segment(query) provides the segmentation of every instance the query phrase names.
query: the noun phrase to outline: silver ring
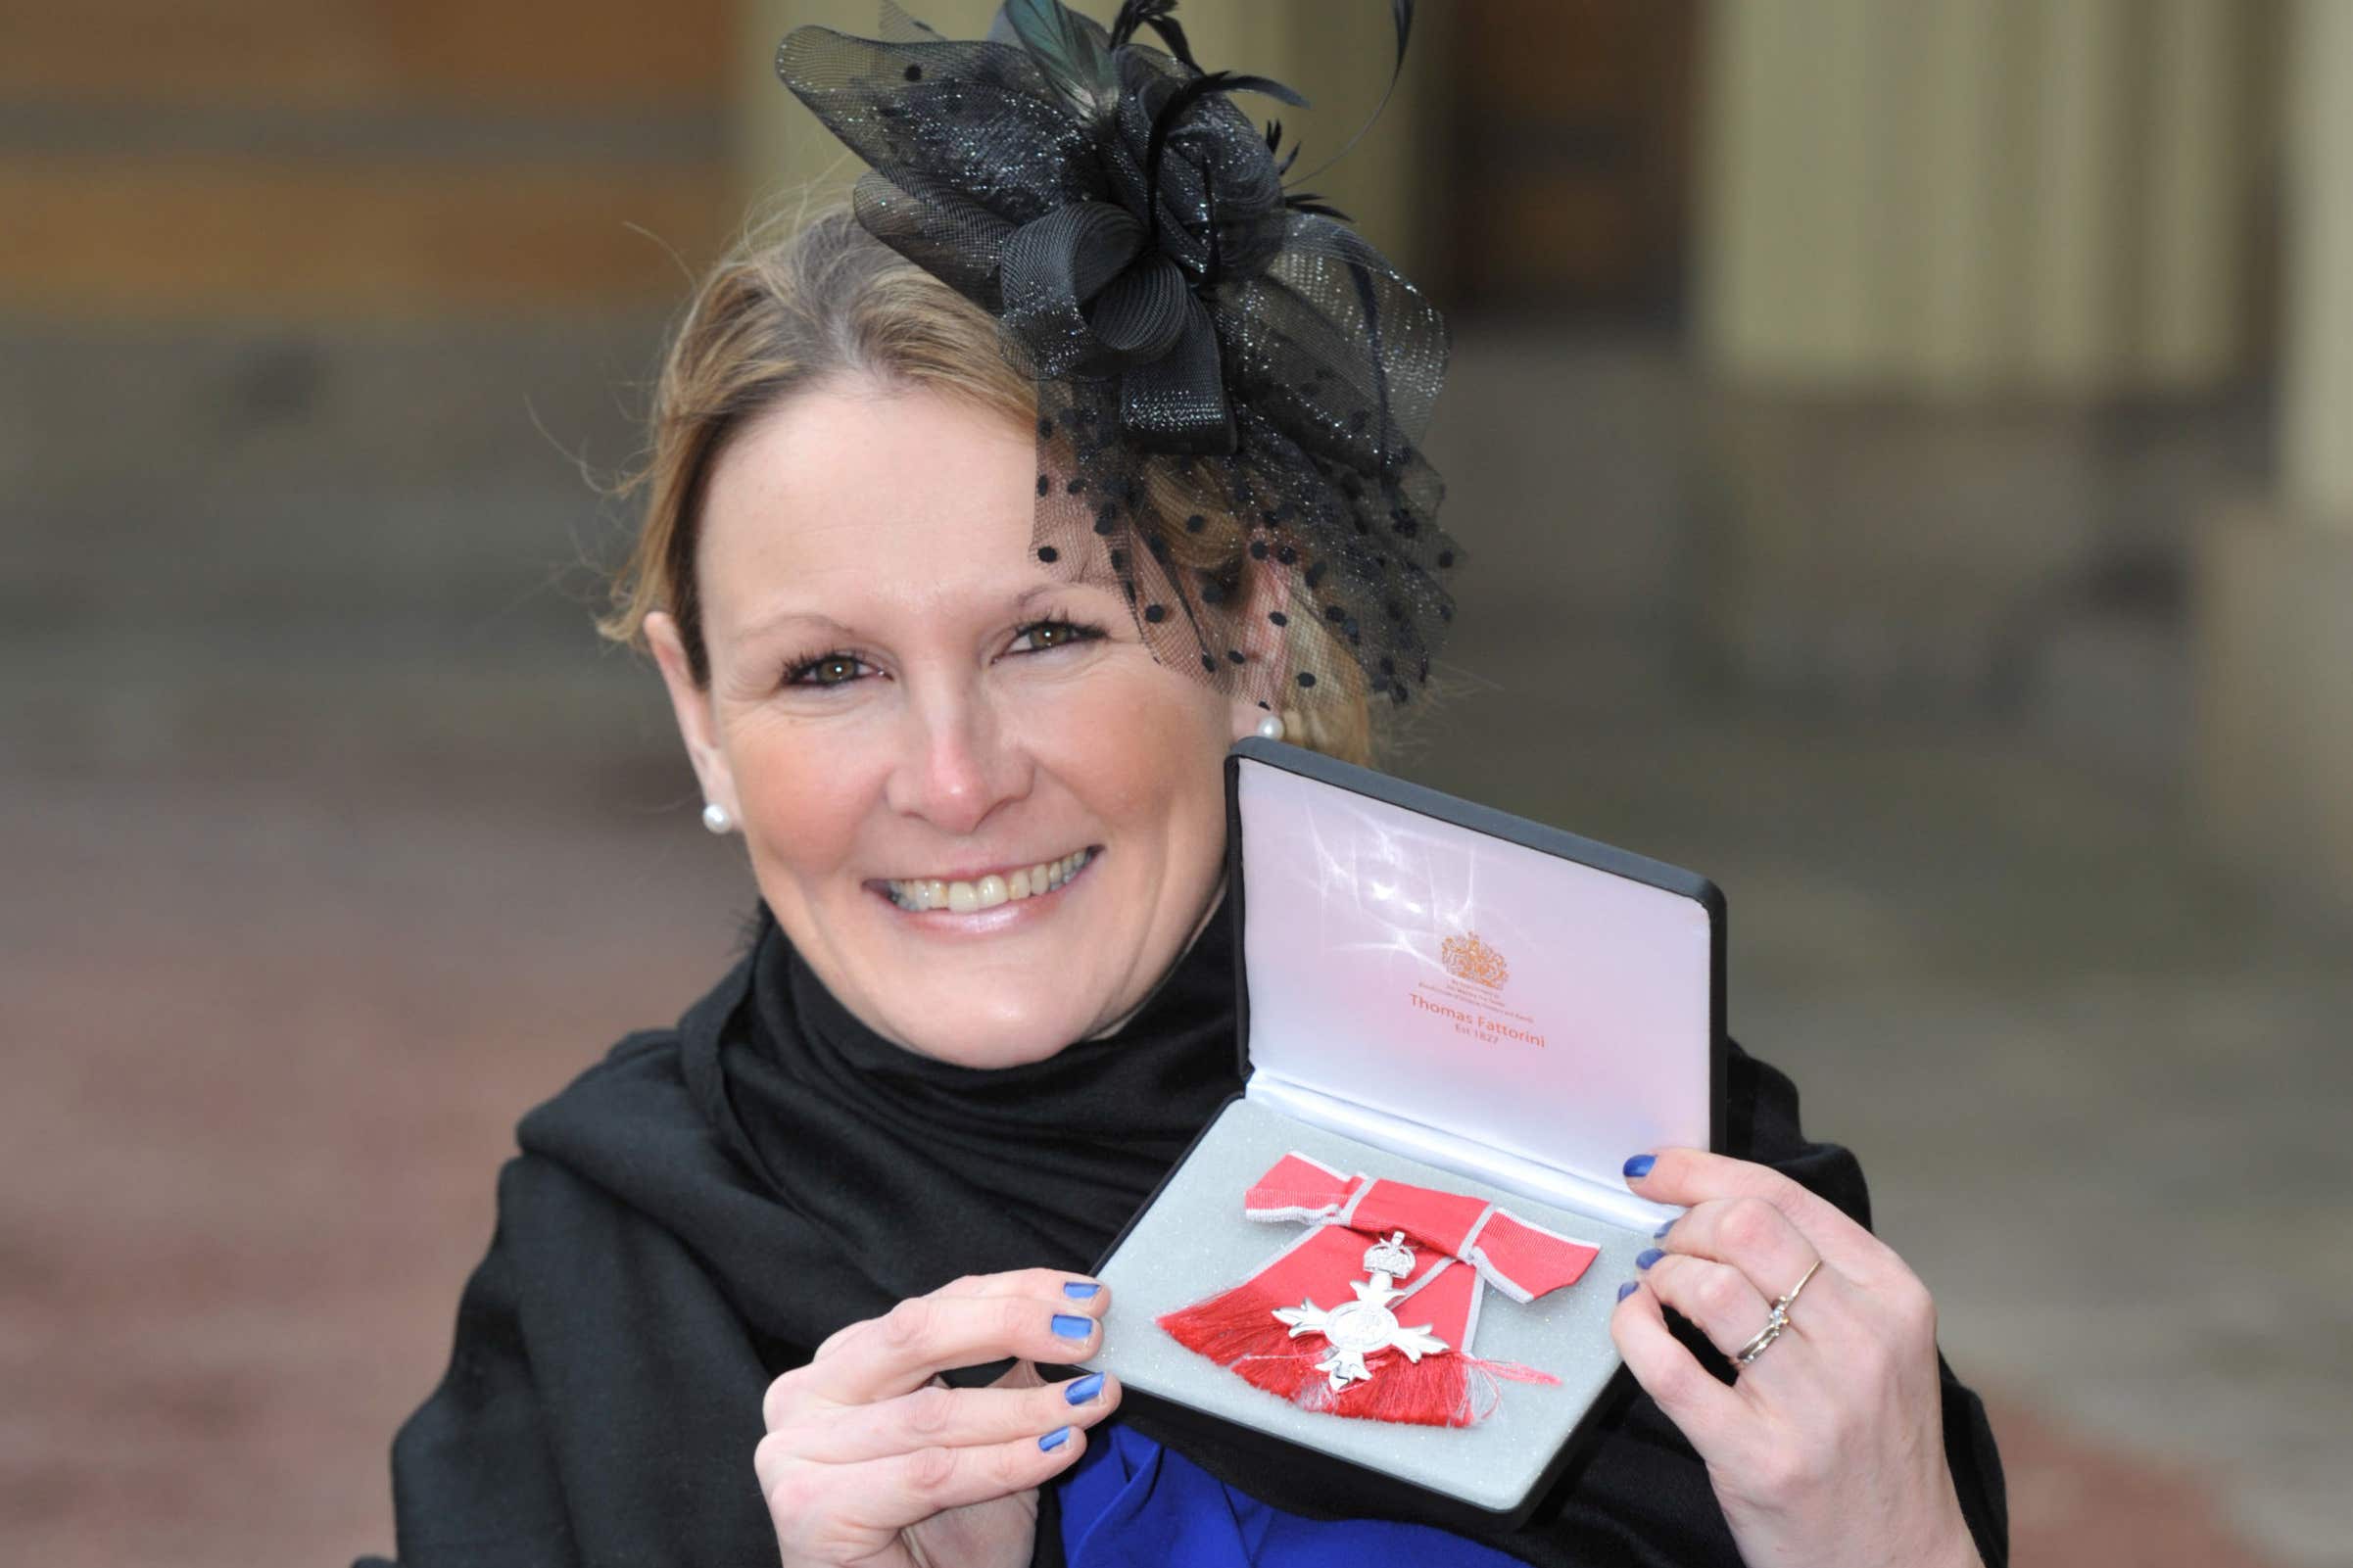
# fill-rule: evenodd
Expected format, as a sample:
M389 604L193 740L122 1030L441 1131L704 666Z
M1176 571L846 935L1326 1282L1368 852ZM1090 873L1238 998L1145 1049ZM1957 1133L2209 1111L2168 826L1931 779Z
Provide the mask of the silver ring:
M1818 1257L1794 1287L1774 1302L1766 1325L1734 1354L1733 1359L1740 1366L1747 1367L1790 1326L1789 1310L1822 1263Z

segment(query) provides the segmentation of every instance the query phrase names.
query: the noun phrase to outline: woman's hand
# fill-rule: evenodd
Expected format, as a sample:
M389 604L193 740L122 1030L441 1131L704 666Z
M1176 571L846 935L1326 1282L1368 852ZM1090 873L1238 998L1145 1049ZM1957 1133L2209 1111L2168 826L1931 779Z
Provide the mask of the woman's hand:
M1086 1429L1116 1409L1121 1395L1116 1381L1098 1375L1046 1386L1032 1363L1080 1361L1097 1350L1108 1291L1097 1282L1046 1269L966 1277L839 1331L820 1346L809 1364L777 1378L764 1399L765 1431L754 1463L787 1567L858 1564L886 1568L1017 1568L1031 1560L1039 1484L1071 1465L1084 1449ZM1018 1358L1012 1373L986 1389L950 1389L936 1374L1008 1356Z
M1628 1186L1644 1198L1690 1207L1643 1256L1640 1285L1628 1285L1612 1319L1612 1335L1631 1371L1702 1455L1744 1559L1753 1568L1852 1564L1979 1565L1949 1472L1944 1442L1933 1303L1925 1287L1894 1252L1827 1202L1765 1166L1685 1148L1628 1161ZM1674 1307L1729 1357L1764 1329L1775 1304L1817 1264L1778 1336L1726 1388L1669 1333L1660 1307Z

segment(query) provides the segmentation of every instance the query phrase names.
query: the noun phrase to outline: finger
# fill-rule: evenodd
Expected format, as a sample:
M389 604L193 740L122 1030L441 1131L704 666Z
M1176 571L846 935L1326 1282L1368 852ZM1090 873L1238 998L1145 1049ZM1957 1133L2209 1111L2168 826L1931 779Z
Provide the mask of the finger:
M932 1297L971 1298L1009 1295L1061 1296L1075 1305L1063 1310L1100 1317L1108 1305L1107 1287L1088 1276L1050 1269L1028 1269L959 1277L926 1294ZM844 1325L817 1346L814 1356L824 1356L836 1344L863 1326L861 1321Z
M1638 1286L1622 1297L1610 1319L1611 1336L1631 1373L1705 1458L1726 1447L1726 1439L1747 1413L1737 1393L1717 1380L1667 1328L1657 1293Z
M1744 1197L1705 1201L1660 1229L1655 1251L1713 1260L1737 1269L1768 1301L1777 1299L1797 1286L1819 1259L1819 1255L1782 1212L1758 1198ZM1820 1290L1823 1282L1818 1275L1806 1288Z
M1072 1465L1086 1450L1086 1430L1067 1425L1039 1437L968 1448L933 1446L861 1463L834 1466L796 1458L774 1462L760 1471L764 1498L784 1543L822 1537L829 1541L891 1533L948 1510L1012 1496L1037 1488Z
M1117 1380L1100 1373L1063 1383L1027 1388L954 1389L935 1383L897 1397L866 1404L831 1408L769 1432L755 1451L755 1460L772 1463L794 1458L829 1464L859 1463L936 1447L965 1448L1040 1440L1063 1426L1088 1427L1099 1422L1117 1408L1123 1391Z
M1085 1275L1040 1268L963 1276L930 1293L936 1297L1039 1296L1048 1297L1059 1295L1072 1302L1090 1303L1101 1301L1106 1294L1101 1282Z
M1087 1432L1081 1427L1058 1428L1038 1438L1025 1438L987 1447L928 1449L878 1460L850 1471L836 1472L846 1486L867 1487L869 1474L877 1491L876 1502L894 1516L888 1521L903 1527L950 1509L1010 1496L1040 1486L1075 1463L1086 1448Z
M1625 1174L1630 1189L1646 1199L1688 1207L1713 1200L1747 1197L1766 1203L1786 1216L1830 1266L1859 1281L1872 1279L1900 1264L1893 1252L1836 1207L1781 1173L1763 1165L1689 1148L1666 1148L1628 1161Z
M1099 1314L1108 1307L1108 1291L1085 1301L1072 1301L1056 1290L1053 1295L927 1296L911 1299L837 1337L809 1366L786 1377L801 1379L803 1396L841 1404L865 1403L910 1392L938 1372L1011 1357L1055 1363L1079 1362L1092 1355L1100 1347Z
M1736 1354L1766 1325L1772 1307L1742 1273L1726 1264L1692 1257L1664 1255L1643 1274L1642 1286L1694 1324L1727 1358Z

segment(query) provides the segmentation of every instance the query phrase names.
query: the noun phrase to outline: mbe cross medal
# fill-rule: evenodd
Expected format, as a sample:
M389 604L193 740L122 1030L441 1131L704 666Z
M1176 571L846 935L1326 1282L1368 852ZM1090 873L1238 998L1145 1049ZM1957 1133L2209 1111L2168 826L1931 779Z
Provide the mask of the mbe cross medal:
M1335 1393L1373 1376L1366 1357L1393 1348L1417 1364L1423 1355L1447 1352L1451 1347L1431 1334L1432 1323L1417 1328L1402 1327L1389 1305L1407 1293L1395 1288L1395 1280L1412 1274L1416 1260L1400 1230L1366 1251L1362 1262L1369 1281L1349 1283L1357 1299L1326 1312L1305 1299L1298 1307L1273 1308L1273 1315L1289 1328L1289 1338L1318 1334L1326 1340L1331 1353L1315 1367L1327 1375L1330 1390Z
M1482 1198L1338 1170L1292 1150L1249 1187L1242 1201L1246 1219L1310 1227L1249 1279L1154 1319L1174 1339L1258 1388L1306 1409L1369 1420L1465 1428L1495 1409L1501 1382L1558 1385L1558 1377L1538 1368L1478 1357L1471 1347L1481 1301L1489 1287L1523 1305L1577 1282L1600 1248L1545 1229ZM1418 1327L1401 1326L1395 1307L1408 1299ZM1316 1303L1338 1300L1328 1311Z

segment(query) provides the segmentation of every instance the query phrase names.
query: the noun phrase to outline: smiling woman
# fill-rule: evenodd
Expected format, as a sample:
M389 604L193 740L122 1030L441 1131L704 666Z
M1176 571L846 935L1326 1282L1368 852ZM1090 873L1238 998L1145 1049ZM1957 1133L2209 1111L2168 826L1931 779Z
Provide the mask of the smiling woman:
M1435 517L1443 487L1419 448L1446 361L1444 323L1407 280L1310 195L1285 195L1276 149L1223 94L1288 88L1195 67L1168 0L1128 0L1109 30L1048 0L1010 0L990 40L953 43L887 9L888 41L799 28L779 55L786 81L873 165L848 212L758 235L705 282L679 330L656 394L643 524L602 632L653 655L714 830L740 829L758 900L745 951L674 1028L639 1030L520 1124L491 1251L465 1288L449 1373L393 1446L400 1555L412 1568L626 1563L1285 1567L1394 1560L1436 1565L1998 1562L1999 1474L1978 1402L1939 1367L1925 1291L1857 1223L1865 1199L1852 1160L1801 1137L1789 1082L1731 1050L1723 1118L1736 1159L1647 1152L1626 1167L1636 1191L1692 1209L1624 1287L1613 1329L1645 1389L1525 1529L1430 1513L1411 1497L1369 1495L1334 1521L1328 1486L1247 1437L1123 1406L1117 1376L1041 1377L1100 1351L1111 1290L1085 1272L1238 1084L1233 902L1225 897L1223 757L1255 731L1365 762L1383 715L1426 692L1459 551ZM1660 1314L1670 1305L1730 1353L1809 1255L1825 1265L1784 1346L1726 1396Z
M995 411L861 369L806 388L748 423L718 457L708 478L696 559L708 681L698 684L680 624L655 611L646 625L704 792L740 822L762 897L828 989L895 1043L969 1067L1008 1067L1118 1026L1208 919L1225 837L1221 755L1259 719L1255 709L1153 659L1117 592L1049 578L1029 550L1030 433Z
M706 798L742 828L762 899L830 990L894 1043L967 1067L1008 1066L1119 1027L1209 918L1222 864L1224 747L1261 723L1294 645L1326 641L1323 623L1283 617L1280 582L1255 568L1235 518L1137 508L1159 548L1225 586L1239 622L1263 628L1242 653L1266 674L1229 694L1154 655L1142 633L1151 623L1111 581L1071 576L1031 546L1038 490L1035 383L1006 359L994 319L836 211L793 230L759 235L708 284L674 345L657 394L648 516L605 634L650 645ZM1328 683L1323 701L1287 710L1291 738L1361 761L1370 746L1369 704Z

